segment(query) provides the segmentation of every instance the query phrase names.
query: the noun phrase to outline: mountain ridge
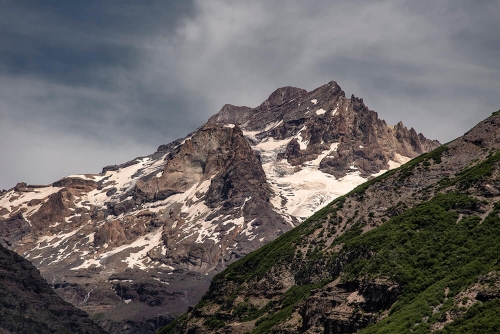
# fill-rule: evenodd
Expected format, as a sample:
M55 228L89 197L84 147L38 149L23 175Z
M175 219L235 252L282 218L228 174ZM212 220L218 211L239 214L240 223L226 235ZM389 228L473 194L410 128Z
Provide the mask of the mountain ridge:
M0 196L0 228L0 241L34 263L60 296L96 317L106 330L125 333L152 332L157 324L163 325L174 316L197 302L208 287L212 277L233 262L291 229L328 202L367 180L437 146L438 142L429 140L401 124L391 127L365 106L362 100L353 96L349 100L335 81L310 92L294 87L280 87L256 108L225 106L205 124L185 137L159 147L155 153L118 165L106 166L100 174L71 175L46 186L30 186L22 182Z

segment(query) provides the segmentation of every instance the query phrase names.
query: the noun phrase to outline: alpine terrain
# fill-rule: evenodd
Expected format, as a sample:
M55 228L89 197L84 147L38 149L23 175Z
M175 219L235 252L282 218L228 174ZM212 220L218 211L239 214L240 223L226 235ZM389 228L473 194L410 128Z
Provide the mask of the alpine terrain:
M388 125L364 105L363 100L352 96L349 100L335 81L309 92L292 86L278 89L256 108L226 105L206 123L186 137L159 147L153 154L135 159L123 164L105 167L100 174L71 175L49 185L30 185L20 182L12 189L0 193L0 235L2 243L33 263L62 298L90 314L106 330L116 333L151 333L197 303L208 288L212 277L232 263L297 226L318 209L362 183L437 147L440 143L428 139L400 123L394 126ZM327 244L353 224L356 217L342 230L324 232ZM377 209L364 229L377 225L385 211ZM293 278L296 273L292 270L283 284L311 284ZM323 279L322 274L310 277L314 285ZM292 234L310 229L311 220ZM389 201L392 197L388 195L381 200ZM214 285L208 296L214 293Z
M199 303L176 321L163 329L161 333L427 333L500 333L500 201L500 110L461 137L367 182L333 201L297 227L236 262L214 277L208 292ZM319 169L328 164L323 160Z

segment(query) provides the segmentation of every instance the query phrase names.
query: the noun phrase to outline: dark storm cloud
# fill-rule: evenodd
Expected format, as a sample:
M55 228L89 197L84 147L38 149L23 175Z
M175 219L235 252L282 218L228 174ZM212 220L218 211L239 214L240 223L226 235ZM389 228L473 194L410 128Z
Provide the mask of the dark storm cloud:
M500 30L500 1L311 1L201 1L50 1L0 1L0 130L2 169L0 188L13 186L18 181L49 182L68 174L100 171L102 165L119 163L152 152L157 146L185 135L203 123L225 103L256 106L278 87L292 85L310 90L335 79L346 92L364 98L366 104L390 123L403 122L430 137L445 141L453 139L500 107L500 39L496 36Z
M140 67L144 54L143 40L157 33L169 32L184 16L189 15L193 8L189 1L183 2L150 1L141 6L135 1L93 1L79 2L57 1L53 2L3 2L3 14L0 18L0 72L4 88L1 100L11 108L2 111L13 122L27 122L83 136L97 136L104 140L122 139L118 136L113 136L111 132L139 134L138 128L158 130L159 125L168 118L163 109L183 109L183 101L172 98L164 99L168 92L151 89L145 79L140 77Z
M87 1L83 2L61 1L41 2L5 2L0 23L2 27L0 34L1 41L0 50L1 70L9 74L29 74L70 85L106 84L105 77L98 81L94 77L99 69L108 68L133 68L140 56L140 52L137 41L155 30L150 24L161 19L162 28L168 29L175 25L179 19L190 11L190 2L175 2L169 3L165 1L150 2L140 7L137 1Z

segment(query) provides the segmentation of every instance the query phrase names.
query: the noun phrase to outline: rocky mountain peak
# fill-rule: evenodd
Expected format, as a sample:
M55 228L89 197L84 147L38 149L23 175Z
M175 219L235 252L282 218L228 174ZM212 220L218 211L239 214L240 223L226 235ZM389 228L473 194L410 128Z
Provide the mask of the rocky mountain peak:
M214 115L209 118L208 123L212 123L235 124L241 124L245 122L252 116L253 112L253 108L242 106L236 106L229 104L225 104L218 113Z
M310 92L309 93L312 98L315 98L325 100L331 100L333 97L338 96L345 98L345 93L338 84L337 82L332 80L326 84L323 85L315 89Z
M307 91L303 89L289 86L279 88L272 93L258 108L259 110L276 111L288 100L293 99L300 98L306 94L307 94Z

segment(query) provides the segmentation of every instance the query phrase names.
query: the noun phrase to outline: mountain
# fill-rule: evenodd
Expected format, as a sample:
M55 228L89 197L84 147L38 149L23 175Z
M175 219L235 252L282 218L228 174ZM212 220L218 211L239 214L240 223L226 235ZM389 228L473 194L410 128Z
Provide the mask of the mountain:
M213 276L235 261L287 232L324 205L358 185L439 145L400 123L391 127L365 106L362 99L352 96L349 100L335 81L309 92L292 86L278 89L256 108L226 105L206 123L186 137L160 147L151 155L134 159L124 164L104 167L101 174L71 175L49 185L28 185L20 182L13 188L0 194L0 241L33 263L61 297L89 313L108 331L119 333L151 333L196 303L207 290Z
M199 304L160 332L165 333L342 333L352 332L373 333L495 333L500 331L500 240L500 110L461 137L359 186L344 196L340 196L297 227L233 264L214 277L208 291Z
M54 292L50 286L40 275L37 269L28 261L17 254L4 248L0 245L0 292L0 333L77 333L98 334L107 333L90 320L87 314L63 300Z

